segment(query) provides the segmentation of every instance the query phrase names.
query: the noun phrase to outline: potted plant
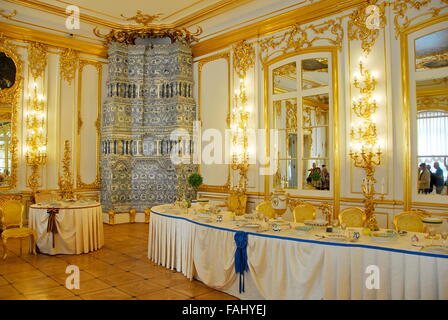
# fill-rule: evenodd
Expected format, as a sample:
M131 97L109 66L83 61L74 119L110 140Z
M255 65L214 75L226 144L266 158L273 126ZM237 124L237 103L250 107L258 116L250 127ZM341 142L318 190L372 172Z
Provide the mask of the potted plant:
M195 192L196 194L199 188L202 184L203 182L203 178L200 174L196 173L192 173L188 178L188 182L191 187L195 190Z

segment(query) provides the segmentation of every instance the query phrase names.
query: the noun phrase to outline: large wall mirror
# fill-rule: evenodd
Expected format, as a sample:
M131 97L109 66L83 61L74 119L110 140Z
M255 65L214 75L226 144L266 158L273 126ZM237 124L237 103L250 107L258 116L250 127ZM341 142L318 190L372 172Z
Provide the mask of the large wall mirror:
M16 127L17 129L16 119L20 93L21 93L22 83L21 84L22 63L14 45L3 39L0 39L0 69L0 190L6 190L14 188L16 183L17 153L17 146Z
M290 192L296 190L302 194L307 193L312 194L318 191L329 192L331 188L333 167L332 160L332 135L329 128L333 116L332 107L330 60L331 55L327 53L308 53L283 60L269 66L269 97L271 128L278 130L278 139L275 143L275 150L278 160L278 170L273 179L273 187L277 188L283 185Z
M412 202L436 203L446 203L448 199L448 73L448 22L434 24L416 31L408 35L408 54L409 94L410 136L411 140L410 161L412 177L409 191L412 196Z

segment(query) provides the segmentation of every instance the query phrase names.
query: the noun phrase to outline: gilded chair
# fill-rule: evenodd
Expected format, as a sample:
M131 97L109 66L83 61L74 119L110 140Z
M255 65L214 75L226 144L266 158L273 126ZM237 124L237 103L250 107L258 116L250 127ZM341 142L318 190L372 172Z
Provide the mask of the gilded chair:
M30 248L30 252L36 254L36 242L37 236L35 231L31 228L23 227L23 220L24 206L22 202L17 200L8 200L1 205L0 210L1 219L3 230L1 237L3 245L4 254L2 259L6 259L7 255L7 240L10 238L20 238L20 256L22 253L22 239L30 237L31 243Z
M415 212L404 212L400 213L395 216L393 221L394 225L394 227L398 232L398 230L412 232L423 232L425 231L425 227L423 222L422 221L421 216L418 212L414 211Z
M313 205L309 204L300 204L294 207L293 214L294 222L298 222L302 223L306 220L314 220L316 216L316 209Z
M344 224L348 227L363 227L366 219L366 217L365 213L362 209L358 208L346 208L340 212L338 217L339 219L340 224Z
M268 201L264 201L260 203L256 206L256 211L260 212L261 213L266 217L271 218L275 218L275 212L272 206L272 203L269 199Z
M45 201L53 201L58 200L58 193L53 191L40 191L35 194L35 202L38 203Z

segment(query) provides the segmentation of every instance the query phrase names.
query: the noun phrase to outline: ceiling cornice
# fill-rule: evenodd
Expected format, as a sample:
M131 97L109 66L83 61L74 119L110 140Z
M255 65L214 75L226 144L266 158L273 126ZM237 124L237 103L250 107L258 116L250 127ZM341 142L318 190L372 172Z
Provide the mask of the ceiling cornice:
M156 24L150 25L156 28L168 28L166 29L183 27L188 24L194 24L195 21L212 14L216 14L227 9L231 6L234 7L240 6L254 0L223 0L214 4L197 11L197 12L191 14L172 23L160 24ZM26 7L53 14L60 16L67 17L66 11L65 7L61 7L35 0L5 0L5 1ZM103 27L120 30L137 30L141 28L141 26L133 24L122 24L100 18L80 12L80 20L84 22Z
M221 50L235 43L243 40L247 40L275 33L286 29L297 23L303 24L340 13L358 6L363 3L366 3L366 0L340 0L335 4L334 0L323 0L318 2L303 6L248 25L229 31L209 39L203 40L192 45L193 56L198 57Z

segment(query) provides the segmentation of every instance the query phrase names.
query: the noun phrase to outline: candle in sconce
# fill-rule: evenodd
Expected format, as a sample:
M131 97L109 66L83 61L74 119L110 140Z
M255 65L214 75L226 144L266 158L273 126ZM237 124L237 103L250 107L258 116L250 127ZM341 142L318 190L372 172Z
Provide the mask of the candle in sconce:
M385 194L384 189L384 178L382 178L381 183L381 194Z

